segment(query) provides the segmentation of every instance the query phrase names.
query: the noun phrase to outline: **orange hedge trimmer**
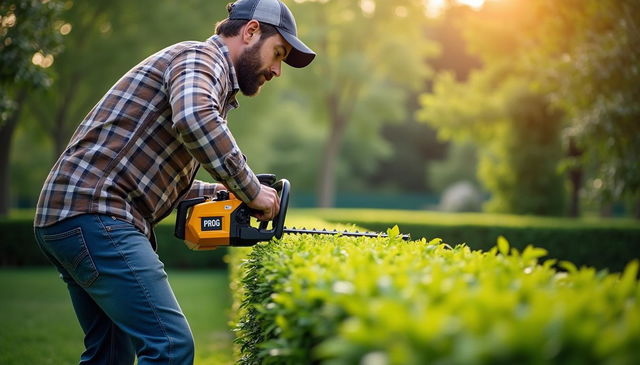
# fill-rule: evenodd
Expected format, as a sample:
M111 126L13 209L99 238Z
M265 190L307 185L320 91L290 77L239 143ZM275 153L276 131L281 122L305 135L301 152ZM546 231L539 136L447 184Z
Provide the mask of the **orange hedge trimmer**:
M260 222L259 227L251 226L251 209L232 193L225 190L217 192L215 197L200 197L186 200L179 203L177 210L177 215L175 229L175 236L185 241L186 245L193 250L210 250L222 246L251 246L262 241L268 241L273 238L280 239L284 233L293 234L331 235L359 237L387 237L387 234L375 232L356 232L329 230L285 228L284 224L289 200L290 182L284 179L277 181L275 175L265 174L257 176L261 183L272 187L278 191L280 196L280 212L271 222L271 229L268 228L270 222ZM409 240L410 235L401 235L402 239Z

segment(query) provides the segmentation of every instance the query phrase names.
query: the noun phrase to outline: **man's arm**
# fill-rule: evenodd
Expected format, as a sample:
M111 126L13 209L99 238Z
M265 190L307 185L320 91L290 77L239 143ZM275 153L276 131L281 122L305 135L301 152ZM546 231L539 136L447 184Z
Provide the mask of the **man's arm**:
M190 153L211 175L216 180L221 182L250 207L259 211L256 217L261 220L270 220L279 212L279 200L274 189L260 185L259 181L247 164L228 127L226 121L221 115L223 91L221 79L226 76L221 62L227 62L199 48L193 48L182 53L173 60L165 75L165 82L172 110L173 127L181 141Z
M212 183L205 182L200 180L195 180L190 190L185 197L185 199L189 199L204 196L214 196L218 190L222 190L226 189L222 184Z
M256 198L261 188L255 175L248 166L229 129L226 121L221 115L223 101L219 100L223 95L221 78L226 76L220 63L226 60L219 60L205 50L195 48L184 51L173 60L165 75L165 79L172 109L173 126L182 142L191 154L211 175L215 180L223 183L241 200L249 202Z

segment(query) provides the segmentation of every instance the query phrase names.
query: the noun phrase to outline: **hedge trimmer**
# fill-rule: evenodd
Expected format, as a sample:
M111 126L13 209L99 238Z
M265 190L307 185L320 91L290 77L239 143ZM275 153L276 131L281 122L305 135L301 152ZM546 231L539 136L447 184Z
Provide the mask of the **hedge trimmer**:
M355 237L388 237L386 233L372 232L356 232L320 229L294 228L288 228L284 225L289 199L290 183L287 179L276 180L275 175L264 174L258 176L261 183L272 187L279 192L280 200L280 213L270 222L262 221L257 228L251 225L251 209L231 192L224 190L218 191L215 197L200 197L182 201L178 204L175 231L175 236L183 240L188 247L194 250L211 250L221 246L251 246L263 241L268 241L273 238L280 239L284 233L292 234L329 235ZM410 240L410 235L399 235L403 240ZM271 229L267 228L271 222Z

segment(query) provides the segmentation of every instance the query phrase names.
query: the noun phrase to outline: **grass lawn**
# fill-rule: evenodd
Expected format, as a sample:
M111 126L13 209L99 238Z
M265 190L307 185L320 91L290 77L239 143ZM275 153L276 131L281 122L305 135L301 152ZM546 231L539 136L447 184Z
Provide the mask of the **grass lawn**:
M83 347L83 335L73 311L66 287L53 268L30 268L26 269L0 269L0 364L6 365L19 364L69 364L78 363ZM227 271L185 271L167 270L170 282L191 326L196 342L196 365L232 364L232 335L227 325L230 305L230 298Z

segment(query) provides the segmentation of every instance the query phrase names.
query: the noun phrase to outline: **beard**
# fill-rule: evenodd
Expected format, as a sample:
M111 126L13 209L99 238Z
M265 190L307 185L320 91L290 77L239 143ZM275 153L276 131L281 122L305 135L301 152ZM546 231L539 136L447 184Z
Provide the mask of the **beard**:
M253 96L257 94L261 86L260 76L264 77L267 82L271 77L271 73L267 70L261 70L260 49L263 42L257 42L256 44L244 50L238 59L237 64L235 65L238 82L240 90L245 96Z

